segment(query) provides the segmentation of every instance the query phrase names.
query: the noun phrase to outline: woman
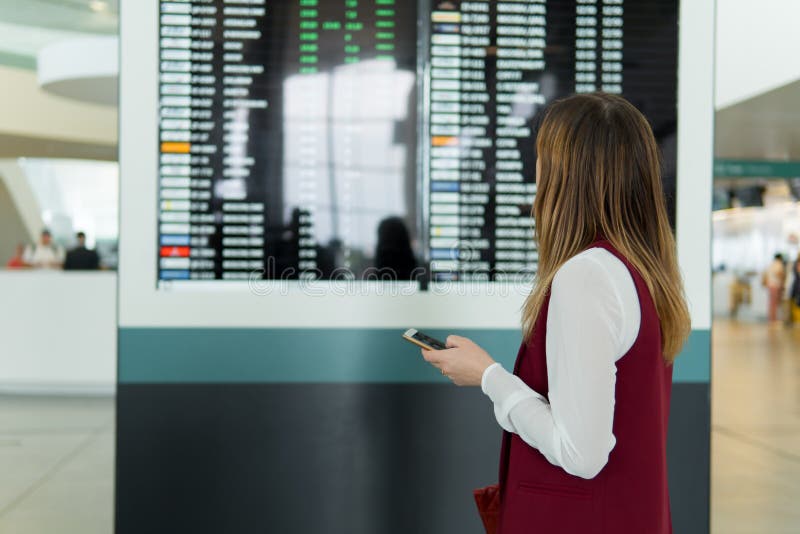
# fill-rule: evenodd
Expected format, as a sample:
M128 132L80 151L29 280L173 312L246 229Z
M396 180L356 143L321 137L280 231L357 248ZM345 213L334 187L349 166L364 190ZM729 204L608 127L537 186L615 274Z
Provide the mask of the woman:
M524 338L512 375L470 339L450 335L447 350L422 352L424 357L458 385L479 385L492 401L497 422L505 430L500 465L500 513L498 530L501 534L556 533L671 533L666 463L666 440L673 362L688 334L690 323L662 190L658 149L647 120L623 98L604 94L586 94L559 100L547 110L537 136L537 194L533 208L539 253L538 275L522 312Z
M768 291L768 320L775 323L778 319L778 311L783 295L786 276L784 261L782 255L778 252L774 257L764 274L764 284Z

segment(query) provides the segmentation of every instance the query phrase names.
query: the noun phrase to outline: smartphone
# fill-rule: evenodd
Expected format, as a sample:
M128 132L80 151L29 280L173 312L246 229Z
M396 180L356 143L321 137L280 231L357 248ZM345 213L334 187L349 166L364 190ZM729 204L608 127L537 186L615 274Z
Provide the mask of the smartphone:
M406 340L422 348L429 350L442 350L447 348L445 343L424 334L415 329L411 328L403 333L402 337Z

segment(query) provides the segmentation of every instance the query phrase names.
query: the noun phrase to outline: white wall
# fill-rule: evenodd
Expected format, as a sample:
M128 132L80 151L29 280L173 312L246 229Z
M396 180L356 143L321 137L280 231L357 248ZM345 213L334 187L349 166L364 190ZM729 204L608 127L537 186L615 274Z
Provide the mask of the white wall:
M74 242L75 231L85 231L88 247L94 248L97 240L116 241L118 234L118 165L113 162L75 159L32 158L20 158L17 163L24 173L29 187L35 195L40 211L39 219L52 233L55 240L63 244Z
M795 55L800 48L800 32L796 31L800 16L800 3L796 0L716 0L716 108L722 109L781 86L800 78L800 63Z
M116 381L116 274L111 272L0 271L0 387L0 391L48 393L113 393Z
M724 266L726 270L737 274L754 273L759 274L767 268L776 253L781 253L787 261L794 262L800 252L800 245L795 241L800 234L800 202L785 202L763 207L737 208L717 211L713 215L712 267L718 269Z

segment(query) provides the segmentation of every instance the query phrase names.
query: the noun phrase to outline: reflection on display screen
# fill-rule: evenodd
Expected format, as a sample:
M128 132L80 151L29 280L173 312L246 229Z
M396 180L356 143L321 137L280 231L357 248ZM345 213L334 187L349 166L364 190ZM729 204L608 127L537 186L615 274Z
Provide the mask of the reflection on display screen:
M551 100L574 93L600 90L624 95L649 118L664 155L664 183L671 214L674 210L677 74L677 0L477 1L333 0L213 0L186 2L160 1L159 281L346 278L431 281L454 280L501 281L534 275L537 263L530 213L535 191L535 119Z

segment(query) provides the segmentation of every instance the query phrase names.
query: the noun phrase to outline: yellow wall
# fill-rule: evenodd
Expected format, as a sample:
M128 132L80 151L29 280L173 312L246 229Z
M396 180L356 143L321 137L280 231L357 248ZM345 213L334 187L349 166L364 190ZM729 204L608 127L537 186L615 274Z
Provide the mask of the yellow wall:
M0 137L10 136L24 138L28 144L46 140L67 143L112 148L117 144L117 108L82 103L48 94L39 88L35 72L11 67L0 66L0 85L3 89L0 101ZM59 154L60 157L70 157L66 154Z

